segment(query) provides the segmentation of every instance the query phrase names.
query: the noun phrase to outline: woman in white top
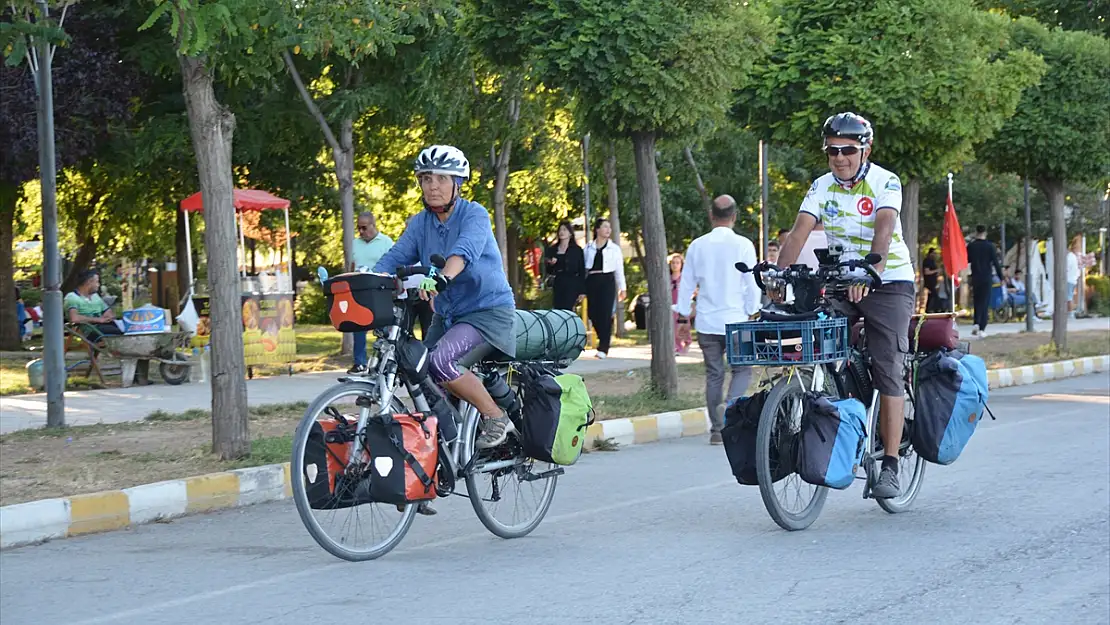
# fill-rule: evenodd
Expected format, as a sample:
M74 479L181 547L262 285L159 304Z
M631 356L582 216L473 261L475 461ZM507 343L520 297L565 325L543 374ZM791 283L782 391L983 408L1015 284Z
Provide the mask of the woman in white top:
M597 339L597 358L605 359L609 350L616 300L623 301L626 295L626 286L623 265L623 255L619 246L610 241L612 231L610 221L600 218L595 221L593 232L593 240L587 245L584 255L586 270L586 290L589 318L594 328Z

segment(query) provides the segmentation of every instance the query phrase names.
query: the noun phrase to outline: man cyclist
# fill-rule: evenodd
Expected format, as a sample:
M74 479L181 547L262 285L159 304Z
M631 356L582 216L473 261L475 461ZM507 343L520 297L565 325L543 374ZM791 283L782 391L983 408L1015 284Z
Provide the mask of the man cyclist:
M446 259L446 265L436 276L436 289L420 292L422 301L434 296L435 315L424 341L429 347L429 371L433 380L454 395L476 407L481 415L481 431L476 444L483 449L500 445L515 428L503 409L496 404L481 381L467 368L497 350L515 356L515 300L503 268L502 257L494 236L488 211L481 204L460 198L461 183L470 176L470 165L462 151L452 146L434 145L423 150L415 161L414 170L422 191L425 210L410 218L404 232L391 249L383 255L374 268L376 272L394 272L397 267L418 264L430 266L432 256L438 254Z
M804 199L792 230L780 252L780 266L785 267L795 263L810 233L818 222L823 224L830 244L843 246L842 260L863 258L867 253L879 254L883 259L873 268L882 277L882 285L872 290L866 282L851 286L844 312L863 316L867 346L872 358L872 378L880 397L881 430L884 453L881 472L871 494L877 498L893 498L899 496L898 457L903 427L904 393L904 354L909 351L908 329L915 302L915 275L908 248L903 239L899 216L902 199L900 180L897 175L869 161L875 135L870 122L856 113L846 112L829 117L823 125L824 148L831 171L815 181Z

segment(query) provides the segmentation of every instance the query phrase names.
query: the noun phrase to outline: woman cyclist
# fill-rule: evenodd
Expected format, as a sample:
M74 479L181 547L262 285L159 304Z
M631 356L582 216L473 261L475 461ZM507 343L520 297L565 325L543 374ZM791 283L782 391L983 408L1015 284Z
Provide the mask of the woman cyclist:
M414 170L421 187L424 210L410 219L403 234L375 266L374 271L392 273L397 267L417 264L431 266L431 256L439 254L446 259L446 265L436 276L436 290L419 293L425 301L434 296L435 315L424 342L430 348L429 371L432 379L452 394L476 407L481 415L481 432L476 443L479 449L494 447L504 442L514 427L504 410L494 402L481 380L470 371L469 367L497 350L515 357L514 297L507 280L487 209L479 204L460 197L461 184L470 176L470 165L461 150L451 146L434 145L423 150L415 161Z

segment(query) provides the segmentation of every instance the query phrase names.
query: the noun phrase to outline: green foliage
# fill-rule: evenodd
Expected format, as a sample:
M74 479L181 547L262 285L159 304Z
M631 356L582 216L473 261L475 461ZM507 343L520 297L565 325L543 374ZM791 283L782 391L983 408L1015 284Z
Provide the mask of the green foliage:
M548 1L470 0L464 28L489 57L502 66L532 65L535 75L551 86L561 88L577 98L587 127L601 135L620 136L634 132L685 133L704 120L719 119L728 105L732 92L758 57L769 30L762 14L752 5L724 0L675 0L667 3L653 0L554 0Z
M1086 282L1090 299L1090 309L1099 315L1105 317L1110 316L1110 276L1101 276L1093 275L1087 277Z
M6 19L0 23L0 50L3 54L6 66L13 67L19 66L31 53L31 48L39 41L45 41L50 45L64 46L70 41L70 37L57 22L57 14L52 14L50 19L44 19L38 3L27 0L10 1L3 11ZM67 5L73 2L50 3L56 6L51 9L60 9L57 5Z
M1013 112L1023 88L1035 83L1045 69L1034 53L997 55L1007 42L1007 19L972 9L969 0L917 0L869 2L850 0L782 0L779 4L780 35L769 62L756 68L751 87L742 91L736 111L739 118L766 133L776 141L812 150L816 160L822 122L829 115L849 109L870 118L876 129L876 160L906 177L931 179L970 159L974 145L992 135Z
M1003 10L1014 16L1025 16L1034 18L1041 22L1051 26L1057 26L1071 30L1087 30L1110 37L1110 3L1105 0L978 0L978 4L984 8Z
M298 295L295 302L295 312L297 324L329 324L326 299L321 287L317 282L309 282Z
M997 170L1029 175L1034 180L1096 181L1110 172L1110 40L1082 32L1049 29L1029 18L1021 18L1013 24L1012 46L1033 51L1043 57L1049 68L1042 82L1024 93L1016 112L994 138L986 143L980 153Z

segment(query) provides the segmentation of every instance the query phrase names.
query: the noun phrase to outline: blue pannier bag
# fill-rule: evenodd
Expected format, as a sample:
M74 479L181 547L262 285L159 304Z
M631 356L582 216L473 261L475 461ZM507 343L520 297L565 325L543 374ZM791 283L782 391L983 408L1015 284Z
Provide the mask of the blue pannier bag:
M948 465L958 458L974 433L985 412L989 395L986 366L981 358L956 351L942 350L930 355L918 365L915 377L916 406L911 437L913 447L919 456L932 463Z
M858 399L832 400L818 393L808 392L805 397L796 458L796 471L806 483L837 489L846 489L852 484L864 453L866 408Z

